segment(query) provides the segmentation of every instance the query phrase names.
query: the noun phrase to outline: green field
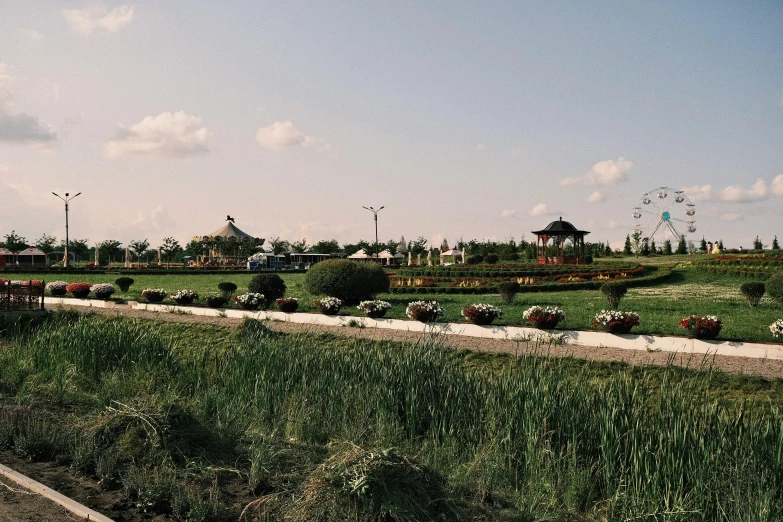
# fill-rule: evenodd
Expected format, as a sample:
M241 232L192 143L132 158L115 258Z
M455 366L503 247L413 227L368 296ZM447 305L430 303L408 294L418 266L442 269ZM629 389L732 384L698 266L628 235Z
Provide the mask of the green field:
M774 521L783 518L783 422L783 382L685 369L632 367L547 357L547 346L539 346L539 355L518 357L457 352L441 345L443 338L415 344L368 341L325 335L275 333L253 320L236 329L60 313L33 333L11 331L0 343L0 447L30 460L51 461L96 481L103 490L123 491L134 508L165 520L217 521L236 520L243 507L255 501L245 521L453 520L680 521Z
M669 283L652 287L630 288L619 308L639 312L642 322L633 332L643 334L685 335L678 321L689 315L718 315L724 324L719 338L739 341L780 342L770 334L769 327L775 320L783 318L783 305L765 296L758 307L750 308L738 288L747 280L734 275L706 273L686 267L674 269ZM498 295L422 294L381 294L377 298L389 301L393 306L386 317L405 318L405 308L410 301L435 299L445 308L443 321L462 322L461 309L469 304L484 302L500 306L505 316L494 324L525 325L523 312L532 305L554 305L563 309L568 317L557 328L587 330L592 328L594 315L607 306L600 292L591 290L519 293L513 305L503 305ZM225 281L236 283L241 293L254 274L246 273L204 274L180 275L153 274L132 276L136 281L129 292L114 294L118 299L143 301L140 294L144 288L163 288L170 292L181 289L191 289L202 295L217 291L217 283ZM312 301L319 296L310 296L303 288L304 274L286 274L282 275L288 287L287 296L299 298L301 312L316 312ZM112 283L118 275L86 274L59 276L67 282ZM12 279L51 279L52 274L36 273L13 273ZM342 315L361 316L354 306L341 310Z

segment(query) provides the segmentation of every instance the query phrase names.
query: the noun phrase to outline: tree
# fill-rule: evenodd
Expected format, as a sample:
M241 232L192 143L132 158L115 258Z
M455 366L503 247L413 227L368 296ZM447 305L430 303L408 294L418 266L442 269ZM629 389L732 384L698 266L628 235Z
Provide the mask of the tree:
M686 242L684 236L685 235L681 235L679 241L678 240L678 245L675 253L678 254L687 254L688 252Z
M758 235L757 235L753 243L753 247L755 250L759 250L763 249L763 245L761 240L760 240Z
M79 258L84 259L87 257L91 250L88 244L88 239L69 239L69 258L72 253L76 257L77 261ZM61 240L60 243L59 248L64 250L66 245L64 240Z
M633 254L632 246L630 236L628 235L627 234L626 238L623 251L623 254L628 256Z
M722 239L720 239L719 242L718 241L720 251L723 252L724 250L724 245Z
M429 241L422 236L419 236L417 240L413 241L411 245L409 245L409 251L414 255L422 254L426 252L426 244Z
M705 238L703 237L700 244L699 250L706 253L707 251L707 243Z
M668 238L664 241L663 250L663 254L666 255L671 255L672 253L672 247L671 242Z
M401 236L397 249L400 253L407 254L407 244L405 239L404 236Z
M290 246L287 240L282 240L278 237L274 237L276 238L270 240L269 245L271 247L273 254L277 255L281 254L289 249Z
M608 241L607 241L605 246L604 253L605 256L611 256L613 253L610 245Z
M650 245L650 249L652 253L657 254L658 252L657 247L656 249L656 244L654 239L651 239Z
M334 239L330 240L322 240L311 246L310 251L314 253L325 254L329 254L338 252L340 250L339 243Z
M449 244L446 238L445 238L442 240L441 247L440 247L442 251L449 250Z
M295 241L290 243L290 247L293 252L299 253L303 253L307 251L308 247L309 246L305 237L300 241Z
M11 252L14 256L16 261L16 255L21 251L25 249L29 246L25 238L16 234L14 229L10 234L5 234L5 248Z
M773 250L778 250L780 249L779 244L777 238L777 236L775 235L773 240L772 247Z
M104 257L107 259L107 265L111 263L114 258L119 258L123 252L121 248L122 242L115 240L105 240L98 244L99 260Z
M149 242L146 238L142 240L134 240L129 243L129 247L134 253L139 261L144 253L148 251Z
M630 244L631 250L634 256L637 257L642 253L643 247L642 232L637 230L633 234L630 239Z
M163 242L160 247L161 252L166 255L167 268L169 265L171 255L176 253L182 250L181 246L179 245L178 241L171 237L163 238Z
M35 244L37 248L46 254L48 254L54 251L57 240L56 237L48 235L45 232L40 238L36 240Z
M642 247L641 254L644 256L649 256L650 254L650 248L648 240L645 237L642 242Z

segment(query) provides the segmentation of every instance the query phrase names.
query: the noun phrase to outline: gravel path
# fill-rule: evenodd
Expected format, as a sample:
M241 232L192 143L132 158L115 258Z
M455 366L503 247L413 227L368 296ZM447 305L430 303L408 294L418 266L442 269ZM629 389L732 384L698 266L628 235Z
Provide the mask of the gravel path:
M589 347L573 345L552 346L550 353L561 356L572 356L580 359L600 361L620 361L635 365L665 365L670 362L687 367L699 367L703 364L712 365L726 373L754 375L768 379L783 378L783 360L770 360L720 355L710 356L705 360L703 355L677 354L666 352L649 352L606 347ZM289 333L300 332L328 333L359 338L416 342L429 335L425 333L385 329L365 328L357 328L304 324L275 321L266 321L266 325L275 330ZM93 308L89 311L109 315L116 315L173 322L211 324L223 326L237 326L243 319L198 316L186 314L151 312L120 306L112 309ZM525 353L535 348L509 340L490 339L456 335L447 335L444 344L453 348L490 353ZM72 306L61 307L84 311L84 307Z

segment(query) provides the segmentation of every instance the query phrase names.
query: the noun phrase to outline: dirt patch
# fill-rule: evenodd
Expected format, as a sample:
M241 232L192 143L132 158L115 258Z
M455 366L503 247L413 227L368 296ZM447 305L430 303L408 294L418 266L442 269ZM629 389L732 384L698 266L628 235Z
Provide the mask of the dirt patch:
M705 364L730 374L754 375L768 379L783 378L783 361L719 355L709 356L663 352L651 352L605 347L591 347L571 345L553 347L551 353L555 355L595 361L613 362L623 362L633 365L649 365L664 366L670 363L691 368L698 368ZM386 329L317 325L265 320L265 325L275 330L288 333L306 332L323 333L367 339L417 342L432 334ZM103 314L185 323L211 324L225 326L237 326L244 319L209 317L187 314L155 312L132 309L126 306L119 306L113 309L91 308L90 311ZM445 344L457 349L489 353L521 354L531 349L520 343L511 340L491 339L457 335L447 335ZM85 307L66 307L83 312Z

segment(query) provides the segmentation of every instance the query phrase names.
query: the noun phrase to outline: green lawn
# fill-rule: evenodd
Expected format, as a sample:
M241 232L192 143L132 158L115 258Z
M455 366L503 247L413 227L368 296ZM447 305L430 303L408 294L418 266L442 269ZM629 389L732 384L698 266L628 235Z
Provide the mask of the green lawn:
M765 296L755 310L749 307L739 291L740 285L747 280L736 276L710 274L687 268L675 269L670 283L653 287L631 288L619 308L639 312L642 324L633 331L642 334L684 335L678 321L689 315L717 315L723 320L724 326L719 338L731 340L777 342L767 327L776 320L783 318L783 305ZM513 305L503 305L498 295L420 294L382 294L377 297L393 304L386 317L405 318L405 308L410 301L435 299L445 308L442 320L450 322L462 322L461 311L466 305L482 302L501 306L505 316L494 324L507 325L524 325L523 312L532 305L551 305L561 307L566 313L566 320L558 326L562 329L591 329L595 314L607 306L601 293L593 290L519 293ZM195 273L179 275L154 274L150 275L134 275L135 282L128 292L114 294L117 299L142 301L141 292L144 288L163 288L170 292L182 289L194 290L203 296L211 292L216 292L218 283L228 280L238 285L238 293L243 292L254 273L201 274ZM304 274L286 274L281 274L288 287L287 296L299 298L301 312L316 312L312 302L317 296L311 296L303 289ZM69 274L62 276L66 282L85 281L91 283L113 282L118 276L86 273L77 275ZM33 273L17 273L12 275L13 279L50 279L53 274ZM341 310L342 315L361 316L354 306ZM667 256L670 261L687 256Z

